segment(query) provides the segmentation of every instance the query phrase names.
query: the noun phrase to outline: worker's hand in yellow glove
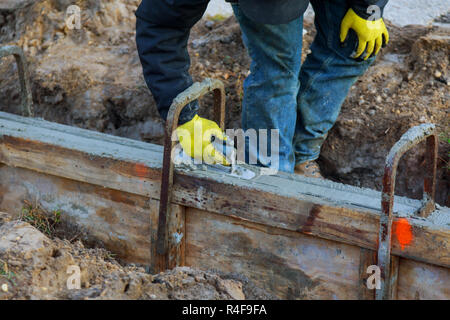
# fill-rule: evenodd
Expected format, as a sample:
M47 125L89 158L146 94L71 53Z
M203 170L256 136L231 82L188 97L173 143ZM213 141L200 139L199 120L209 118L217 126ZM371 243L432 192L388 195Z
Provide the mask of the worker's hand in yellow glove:
M340 38L341 43L345 42L349 30L352 29L356 32L358 39L358 47L355 54L354 53L353 58L358 58L365 52L364 60L366 60L373 55L377 55L381 48L389 42L389 34L382 18L372 21L363 19L356 14L353 9L349 9L341 23Z
M197 114L193 119L176 128L176 133L184 152L193 158L199 160L204 161L209 164L215 164L217 163L225 165L230 165L222 153L216 150L212 142L218 139L220 141L226 140L226 137L218 125L213 121L199 117Z

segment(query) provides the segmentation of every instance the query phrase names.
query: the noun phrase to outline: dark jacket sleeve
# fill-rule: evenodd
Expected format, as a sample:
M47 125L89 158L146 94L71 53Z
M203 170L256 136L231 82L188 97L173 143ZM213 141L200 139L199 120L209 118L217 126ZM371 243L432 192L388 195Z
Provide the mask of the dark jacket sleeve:
M372 5L377 5L380 9L380 19L383 15L384 8L388 1L389 0L349 0L349 3L351 7L355 12L359 16L365 19L367 19L375 13L373 12L368 12L368 8Z
M168 111L173 100L178 94L190 86L193 82L189 72L190 60L187 49L187 44L191 27L202 17L209 0L143 0L136 12L136 42L145 80L156 101L161 118L166 119ZM180 124L190 120L195 114L199 105L195 102L185 108L180 118Z

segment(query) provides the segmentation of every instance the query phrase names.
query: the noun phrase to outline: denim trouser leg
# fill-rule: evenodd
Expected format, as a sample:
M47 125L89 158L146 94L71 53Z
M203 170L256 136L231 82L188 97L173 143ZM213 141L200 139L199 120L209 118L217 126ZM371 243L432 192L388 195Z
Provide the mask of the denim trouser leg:
M310 0L315 12L315 22L317 34L311 47L311 52L301 67L300 78L301 88L298 96L297 123L293 142L296 164L319 158L320 149L329 131L335 123L343 103L351 87L355 82L367 69L375 58L370 58L366 61L358 61L349 57L357 44L357 38L354 32L350 31L346 47L341 47L339 38L341 22L348 9L347 0Z
M269 129L267 145L271 146L270 135L270 129L279 129L279 170L292 173L295 161L292 143L295 129L297 106L297 97L299 90L299 76L301 61L303 18L301 17L287 24L273 25L256 23L249 19L243 14L238 5L233 5L234 13L241 27L244 43L251 58L250 75L244 80L244 95L242 105L242 126L244 130L252 129L256 130L263 129Z

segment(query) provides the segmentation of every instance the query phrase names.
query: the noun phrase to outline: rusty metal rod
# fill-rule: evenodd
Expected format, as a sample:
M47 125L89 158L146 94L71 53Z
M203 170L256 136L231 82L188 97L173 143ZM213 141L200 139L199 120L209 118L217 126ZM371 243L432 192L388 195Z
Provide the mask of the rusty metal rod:
M409 129L391 149L386 159L385 169L383 179L383 186L381 204L382 211L380 219L380 227L378 243L378 250L377 263L381 272L381 288L376 291L376 300L382 300L387 299L391 296L390 273L391 235L393 216L393 212L395 185L395 181L398 164L401 157L409 150L426 139L426 172L424 180L424 205L420 211L419 214L425 217L435 209L435 200L434 202L436 179L437 153L438 142L436 131L434 124L424 124Z
M195 83L190 87L178 95L174 100L169 110L166 122L163 159L160 199L157 241L156 249L158 254L162 255L166 253L168 248L167 221L170 216L170 207L172 196L172 192L174 168L173 162L171 158L172 151L175 146L176 140L173 134L178 125L179 116L184 107L191 102L211 91L214 93L214 111L221 129L225 130L225 91L223 83L219 80L213 79L206 79L200 83Z
M21 111L23 116L29 116L29 117L34 115L33 106L32 96L30 83L29 74L25 57L23 52L21 48L17 46L5 46L0 48L0 59L7 56L12 55L15 57L16 62L18 66L18 70L21 89L22 109Z

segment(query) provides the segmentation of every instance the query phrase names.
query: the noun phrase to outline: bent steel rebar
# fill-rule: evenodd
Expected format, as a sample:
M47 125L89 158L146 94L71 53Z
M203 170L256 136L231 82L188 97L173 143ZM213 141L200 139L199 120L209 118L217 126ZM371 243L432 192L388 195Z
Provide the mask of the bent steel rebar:
M179 116L184 107L191 102L201 97L209 92L213 91L214 97L214 113L221 129L224 130L225 122L225 91L223 83L219 80L207 78L200 83L195 83L177 96L173 101L168 113L165 129L165 133L162 174L161 183L160 201L157 240L157 253L161 255L165 254L168 248L167 237L167 221L170 214L170 206L172 195L174 165L171 158L171 154L176 142L173 138L173 133L178 125Z
M13 55L16 61L18 68L19 77L21 89L22 110L22 115L32 117L34 113L33 109L33 105L29 74L25 57L23 52L21 48L17 46L4 46L0 48L0 59L9 55Z
M383 186L381 204L380 230L379 231L377 263L381 273L381 288L376 291L376 299L381 300L391 298L392 282L390 269L391 247L391 232L392 226L395 184L396 174L399 161L406 152L421 142L426 140L426 171L424 181L424 196L423 200L424 204L418 213L420 216L425 217L435 209L435 203L434 199L435 195L436 178L437 156L438 140L434 124L422 124L408 130L392 148L389 153L386 159L385 169L383 179Z

